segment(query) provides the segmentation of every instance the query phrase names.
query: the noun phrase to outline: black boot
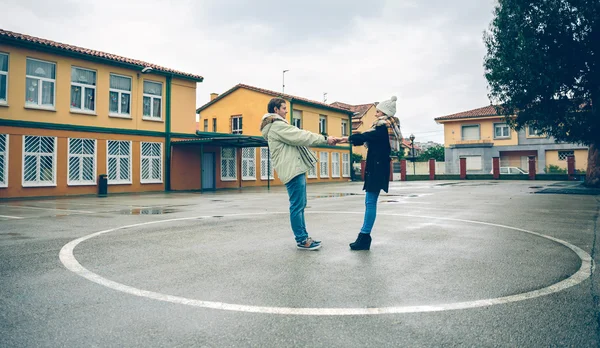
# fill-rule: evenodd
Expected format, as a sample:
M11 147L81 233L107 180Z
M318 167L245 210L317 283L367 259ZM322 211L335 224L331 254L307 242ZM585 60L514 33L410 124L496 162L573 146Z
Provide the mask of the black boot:
M372 239L370 235L371 234L367 234L359 233L357 238L355 242L351 243L350 242L350 246L351 250L369 250L370 248L371 243Z

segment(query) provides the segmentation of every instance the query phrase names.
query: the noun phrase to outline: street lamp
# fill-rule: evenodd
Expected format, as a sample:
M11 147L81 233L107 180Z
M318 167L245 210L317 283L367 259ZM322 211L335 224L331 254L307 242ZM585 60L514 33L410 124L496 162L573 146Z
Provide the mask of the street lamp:
M414 145L414 141L415 137L414 134L411 134L409 137L409 138L411 142L411 158L413 162L413 175L416 175L415 160Z
M283 74L281 75L283 75L282 90L282 94L284 94L285 84L285 73L289 71L290 70L283 70Z

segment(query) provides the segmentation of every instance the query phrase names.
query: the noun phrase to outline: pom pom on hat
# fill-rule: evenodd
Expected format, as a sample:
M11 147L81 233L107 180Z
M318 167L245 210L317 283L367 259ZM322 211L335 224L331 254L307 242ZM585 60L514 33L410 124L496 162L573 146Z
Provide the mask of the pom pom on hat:
M395 116L396 110L396 104L397 98L396 96L392 96L390 100L387 100L379 103L376 107L379 110L388 116Z

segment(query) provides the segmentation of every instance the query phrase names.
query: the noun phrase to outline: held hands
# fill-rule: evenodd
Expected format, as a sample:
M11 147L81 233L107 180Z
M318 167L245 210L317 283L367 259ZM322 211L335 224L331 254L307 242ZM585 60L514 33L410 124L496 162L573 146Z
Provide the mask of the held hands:
M348 143L348 137L343 137L339 138L335 137L328 137L327 141L329 146L330 144L331 146L341 143Z

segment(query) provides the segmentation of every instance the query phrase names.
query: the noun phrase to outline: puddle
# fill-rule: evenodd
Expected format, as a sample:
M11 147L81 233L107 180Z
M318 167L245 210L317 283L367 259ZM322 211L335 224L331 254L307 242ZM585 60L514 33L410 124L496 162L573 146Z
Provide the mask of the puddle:
M528 188L532 189L540 189L544 187L542 186L532 186Z
M0 233L0 239L20 240L28 239L32 239L32 237L27 237L20 234L20 233L9 232L7 233Z
M177 212L177 210L168 208L167 209L163 208L145 208L143 209L138 209L124 210L119 212L119 214L126 215L156 215L167 214Z

